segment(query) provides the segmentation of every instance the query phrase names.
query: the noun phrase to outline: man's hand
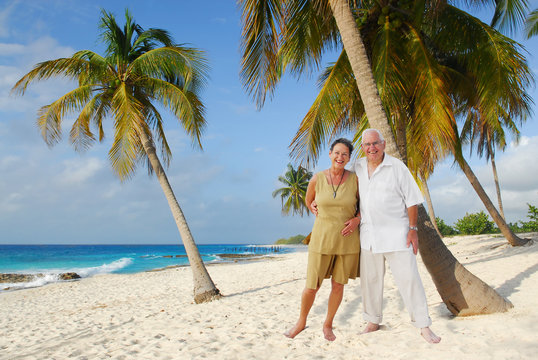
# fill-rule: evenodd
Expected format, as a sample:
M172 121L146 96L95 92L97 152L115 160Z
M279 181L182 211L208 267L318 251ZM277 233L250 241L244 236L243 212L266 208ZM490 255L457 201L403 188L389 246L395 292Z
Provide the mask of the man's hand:
M412 243L413 249L413 253L416 255L418 251L418 232L415 230L411 230L411 228L408 232L407 237L407 247L409 247Z
M310 205L310 210L316 217L318 214L317 204L314 199Z
M360 216L358 216L350 219L344 223L345 225L344 229L340 233L344 236L350 235L352 232L357 230L360 223Z

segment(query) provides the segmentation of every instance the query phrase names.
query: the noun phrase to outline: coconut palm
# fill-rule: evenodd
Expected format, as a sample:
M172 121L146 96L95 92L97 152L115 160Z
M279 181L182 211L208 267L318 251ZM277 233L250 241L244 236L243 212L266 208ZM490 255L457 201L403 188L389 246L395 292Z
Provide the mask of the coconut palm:
M509 118L503 109L499 107L499 117L492 118L490 122L480 117L479 113L470 112L461 130L463 140L470 143L470 151L474 148L480 157L485 156L491 163L497 197L499 214L505 219L499 182L495 158L495 152L497 148L503 151L506 147L507 143L504 128L505 126L516 141L519 139L519 130L513 120Z
M334 86L347 99L357 98L357 101L340 102L341 98L317 96L316 102L322 104L323 111L333 115L324 123L311 110L305 119L311 121L310 131L301 132L305 124L301 125L298 139L309 145L312 139L325 141L325 136L332 136L342 129L359 129L365 126L365 122L354 122L355 119L367 119L371 126L379 128L387 142L386 152L401 159L393 133L379 96L362 35L367 42L369 38L358 32L357 24L347 0L289 1L284 2L267 0L263 1L242 0L243 28L243 40L242 79L248 92L253 94L258 106L262 106L267 94L272 94L277 83L287 67L292 73L301 74L319 66L322 51L336 47L340 38L345 51L334 66L350 66L352 77ZM422 258L432 277L443 300L452 313L462 315L502 311L512 306L480 280L470 273L454 258L435 231L424 208L419 206L419 239ZM364 7L365 12L354 8L356 14L363 16L361 21L377 23L382 14L381 2L371 1L355 1ZM430 141L426 143L427 147L445 146L454 135L451 129L455 119L448 113L448 120L432 127L445 141ZM433 94L441 87L438 77L444 73L426 71L423 78L426 83L422 92ZM450 99L444 96L431 97L436 107L419 106L417 114L430 110L442 119L443 103L450 104ZM394 127L399 138L399 144L406 144L407 129L404 123L397 123ZM398 104L397 111L387 115L403 117L406 111L404 104ZM415 41L414 52L427 60L427 54L421 53L422 42ZM318 156L319 148L307 147L308 151L304 148L298 152ZM398 71L398 66L392 66L395 75L404 80L406 74ZM427 129L416 126L416 132L426 138ZM340 73L330 73L335 78L346 78ZM392 89L397 89L404 81L396 81ZM321 90L332 96L331 90L325 87ZM344 57L349 58L348 64L344 61ZM360 136L358 131L355 140Z
M109 155L113 170L122 181L132 176L138 163L147 163L149 171L155 173L166 197L180 233L193 272L194 300L198 303L221 297L204 265L182 211L175 197L157 153L156 146L165 164L169 164L171 153L163 128L163 119L155 105L160 105L169 110L191 138L195 146L201 147L200 137L205 125L204 108L199 95L207 79L208 64L202 52L196 49L175 44L169 33L160 29L144 29L136 23L126 9L125 24L121 29L112 14L102 10L100 22L101 38L106 47L105 57L89 50L78 51L70 57L46 61L38 64L15 84L13 91L23 95L30 83L60 76L77 81L78 86L50 104L42 107L38 113L37 124L46 143L51 146L60 140L63 120L70 113L78 113L70 132L70 141L77 151L84 151L97 140L102 141L104 137L104 120L113 119L114 139Z
M282 215L297 214L303 217L304 211L309 216L309 211L305 201L306 192L309 181L313 174L300 165L296 170L291 164L287 164L287 170L283 176L279 176L278 181L285 186L276 190L272 194L273 198L274 198L280 195L282 203Z
M386 7L377 11L372 10L360 20L363 37L369 45L367 52L373 63L374 75L394 133L401 158L406 161L418 180L431 173L436 162L445 157L450 151L507 240L515 247L527 242L515 235L492 203L463 157L455 120L458 115L480 113L479 117L495 118L499 116L524 119L529 113L531 100L524 88L533 80L531 74L515 43L479 20L456 8L447 5L441 10L436 10L438 15L434 23L427 17L392 16L393 12ZM359 95L349 96L349 85L353 80L353 74L349 66L344 64L348 59L343 54L323 76L320 94L305 118L292 144L292 155L298 158L304 157L308 161L316 158L319 145L324 143L325 136L335 136L327 129L340 130L352 130L364 114L364 110L352 102L360 102ZM453 35L451 29L463 25L467 28L456 41L452 41ZM482 66L482 61L488 61L488 66ZM465 103L456 109L455 103ZM367 20L372 15L376 21ZM477 39L481 45L476 47ZM338 102L333 100L340 97Z

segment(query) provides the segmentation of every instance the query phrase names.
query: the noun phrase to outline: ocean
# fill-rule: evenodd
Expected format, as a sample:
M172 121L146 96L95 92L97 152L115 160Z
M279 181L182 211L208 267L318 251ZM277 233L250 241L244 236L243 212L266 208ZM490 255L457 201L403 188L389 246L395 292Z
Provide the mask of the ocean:
M180 245L0 245L0 274L14 274L41 275L25 282L3 282L0 278L0 291L40 286L53 282L59 281L59 274L73 272L83 278L101 274L115 273L119 274L134 273L176 266L185 266L189 265L184 247ZM197 245L204 263L232 262L256 255L262 256L295 251L294 247L266 245L220 244L216 245Z

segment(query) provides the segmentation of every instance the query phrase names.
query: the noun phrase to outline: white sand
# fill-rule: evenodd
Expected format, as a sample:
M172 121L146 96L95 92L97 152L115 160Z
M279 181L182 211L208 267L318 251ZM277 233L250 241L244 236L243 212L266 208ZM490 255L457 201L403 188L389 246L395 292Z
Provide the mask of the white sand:
M388 270L385 282L385 302L384 325L380 331L364 335L358 335L364 326L359 281L351 281L346 288L343 302L335 320L336 342L330 343L323 338L322 325L325 315L330 282L324 282L310 315L308 328L292 340L281 334L295 323L298 314L300 297L304 285L307 253L302 252L278 256L277 260L210 266L209 271L217 286L226 296L219 301L198 305L192 302L192 278L190 267L128 275L108 275L0 294L0 359L267 359L538 359L538 240L531 247L511 248L502 237L480 236L449 238L445 240L454 255L473 273L492 286L516 306L507 313L460 318L453 318L440 298L425 267L420 262L419 267L426 290L434 331L443 338L437 346L426 343L411 323Z

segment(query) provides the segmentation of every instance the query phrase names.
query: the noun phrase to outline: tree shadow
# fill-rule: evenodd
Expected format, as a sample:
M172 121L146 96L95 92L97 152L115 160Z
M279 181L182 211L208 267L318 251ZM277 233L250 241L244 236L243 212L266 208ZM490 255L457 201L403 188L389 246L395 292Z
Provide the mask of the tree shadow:
M297 278L288 280L273 284L268 285L261 287L251 289L240 292L238 292L230 294L223 294L223 296L228 298L229 297L239 296L243 295L257 292L266 289L285 284L294 282L306 279L303 277L301 278Z
M502 285L497 288L497 291L502 295L506 297L516 292L516 290L521 284L523 280L529 277L534 273L538 271L538 264L534 264L536 265L531 266L511 279L505 281Z
M479 259L470 261L466 261L463 259L458 259L463 265L468 265L487 262L498 259L504 259L515 256L519 255L524 252L534 252L538 251L538 242L536 239L532 239L529 243L520 247L513 247L508 244L509 248L507 250L510 252L502 251L506 249L501 249L496 253L488 256L484 256ZM477 250L475 253L478 254L493 250L491 245L487 245ZM503 244L493 247L493 249L497 249L502 246L508 245L504 243ZM456 256L457 259L459 256Z

